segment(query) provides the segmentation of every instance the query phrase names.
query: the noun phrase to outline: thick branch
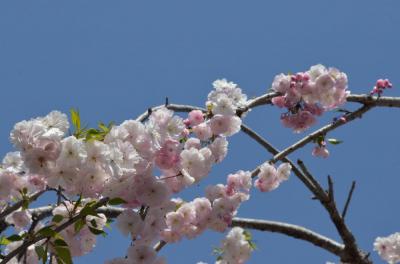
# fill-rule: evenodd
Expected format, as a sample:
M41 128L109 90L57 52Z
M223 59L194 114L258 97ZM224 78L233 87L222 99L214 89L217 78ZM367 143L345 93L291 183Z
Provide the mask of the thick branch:
M348 102L354 102L371 105L381 107L400 107L400 97L388 97L384 96L380 97L365 95L350 94L346 98Z
M368 264L372 263L368 258L368 254L366 254L359 249L356 242L355 238L348 226L346 225L342 216L339 212L336 205L334 197L334 188L332 178L328 175L328 189L326 193L328 199L319 199L320 202L325 209L327 211L332 222L335 226L339 234L342 239L345 246L341 259L342 262L347 263ZM299 162L304 173L313 177L309 171L305 168L304 164L300 161Z
M284 234L288 236L309 242L334 254L340 257L342 254L345 246L333 240L301 226L278 222L254 219L242 218L234 218L232 222L231 226L238 226L244 228L273 232Z
M251 229L281 233L289 236L309 242L339 256L343 252L344 246L337 242L331 239L310 230L303 227L286 223L271 221L253 219L239 218L234 218L232 222L232 226L238 226ZM107 218L115 218L125 210L123 208L110 206L102 206L97 209L97 212L105 214ZM28 210L31 214L36 216L40 219L51 216L51 213L54 207L52 206L46 206ZM154 249L159 250L167 243L160 241Z
M400 107L400 97L389 97L383 96L379 97L367 95L349 94L346 99L348 102L352 102L371 105L381 107ZM271 104L271 99L282 94L275 92L270 92L265 94L264 94L255 98L248 100L247 105L243 107L238 110L238 113L241 114L247 111L252 108L259 106Z

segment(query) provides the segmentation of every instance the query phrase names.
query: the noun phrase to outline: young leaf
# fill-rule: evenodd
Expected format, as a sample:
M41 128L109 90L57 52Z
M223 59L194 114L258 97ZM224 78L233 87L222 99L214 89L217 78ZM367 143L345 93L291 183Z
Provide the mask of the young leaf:
M56 239L54 242L55 245L61 247L68 247L68 244L62 239Z
M80 115L78 110L72 109L70 110L71 116L71 121L74 126L76 130L76 133L79 133L81 128Z
M60 246L56 246L55 249L58 260L60 260L59 264L73 264L71 255L68 247Z
M81 204L82 196L81 194L76 202L75 201L74 207L72 211L73 214L75 214L77 207L79 207Z
M252 250L256 250L257 248L256 244L252 241L248 241L249 245Z
M86 223L83 219L79 219L76 223L75 221L74 228L76 233L77 233L84 227Z
M46 237L56 237L58 233L52 229L48 226L43 228L38 231L38 234L42 235Z
M330 144L337 145L343 143L343 141L337 139L331 138L327 139L327 140Z
M108 204L111 205L118 205L126 203L126 201L121 198L117 197L115 198L113 198L109 200Z
M3 236L0 238L0 245L8 245L11 241L6 238L7 237Z
M10 236L5 239L12 242L18 241L21 241L23 238L20 236L16 234L14 234Z
M97 224L95 219L92 219L90 222L93 227L96 228L97 228Z
M64 217L61 215L54 215L52 219L52 222L58 223L62 221Z
M90 204L88 207L88 203L80 212L80 215L86 216L89 215L97 216L98 215L96 211L93 207L92 208Z
M43 246L35 246L35 251L39 258L39 260L43 260L42 264L47 262L47 252Z
M95 235L103 235L103 236L107 234L107 233L102 230L97 229L89 226L89 230Z

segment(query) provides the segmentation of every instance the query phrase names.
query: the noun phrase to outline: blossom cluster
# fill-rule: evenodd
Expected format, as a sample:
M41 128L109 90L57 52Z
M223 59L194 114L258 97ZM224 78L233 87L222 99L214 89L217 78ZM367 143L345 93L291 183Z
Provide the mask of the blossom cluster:
M347 75L335 68L327 68L320 64L311 67L308 71L294 74L280 74L275 77L271 88L282 95L273 98L272 103L281 108L287 108L288 111L281 116L281 121L285 127L292 128L294 132L298 133L304 131L316 122L316 116L320 116L324 112L333 109L346 101L346 96L350 93L347 90Z
M249 191L252 185L250 172L238 171L237 173L228 175L227 185L220 184L206 187L206 197L197 198L190 202L179 205L178 209L166 214L166 223L167 227L162 231L161 235L164 241L171 242L175 242L179 240L184 236L188 238L193 238L201 233L207 228L222 232L231 224L232 219L236 214L241 203L249 199Z
M166 261L157 256L154 246L160 239L169 243L177 242L183 238L191 239L210 229L222 232L229 227L241 203L249 199L252 177L250 171L240 171L228 175L226 183L206 187L205 196L186 202L176 197L182 190L198 183L208 175L213 165L223 161L228 151L228 138L239 131L242 121L237 115L238 109L246 105L247 97L236 84L223 79L213 82L214 89L208 96L206 104L207 110L193 110L184 118L177 115L166 106L150 112L147 121L127 120L118 125L102 127L101 136L93 137L89 133L100 133L95 129L84 130L80 128L80 120L75 116L71 117L75 132L71 128L66 114L54 110L45 116L23 121L16 124L10 134L11 141L17 150L6 155L0 167L0 210L13 201L25 199L35 192L52 189L62 191L64 201L52 210L53 220L46 223L55 228L103 197L122 200L124 211L115 219L118 229L133 240L125 257L108 260L109 264L126 264L137 263L160 264ZM309 72L292 76L276 77L273 87L283 95L273 100L277 106L281 100L294 116L301 111L324 111L337 105L345 96L345 75L334 69L326 69L322 66L313 66ZM62 230L58 235L68 247L72 257L85 255L96 245L96 235L102 234L107 221L104 214L91 213L81 221ZM222 259L218 263L244 263L250 252L242 229L234 228L224 242ZM277 169L273 164L266 163L261 166L255 186L263 192L274 190L289 177L291 165L283 162ZM5 220L15 228L22 236L26 235L32 224L32 216L25 207L8 215ZM43 247L48 242L48 253L57 253L52 240L39 242L28 248L28 263L36 264L41 256L35 251L35 246ZM7 245L6 252L10 252L21 244L18 240ZM47 226L42 220L36 224L35 231ZM294 93L300 96L294 101ZM335 82L331 88L329 81ZM285 88L286 78L289 86ZM75 202L73 197L80 197ZM318 90L319 98L314 92Z
M124 258L125 263L137 263L134 259L143 254L149 257L149 261L144 263L158 263L150 249L161 237L170 242L176 241L185 236L190 238L199 234L207 228L223 231L228 226L240 203L248 199L248 193L251 186L250 172L240 172L228 176L228 184L211 187L207 190L207 198L198 198L188 203L172 198L174 194L198 182L208 175L213 164L221 162L226 156L228 149L227 137L240 131L241 120L236 114L236 109L246 103L247 98L236 84L223 80L218 80L213 83L215 89L208 96L206 113L195 109L184 119L165 107L152 111L145 123L134 120L126 120L121 124L106 128L102 137L92 138L82 132L76 120L72 120L76 131L73 135L68 133L70 128L67 115L54 111L45 116L17 123L10 134L11 141L18 151L8 153L4 159L0 169L0 206L4 207L14 200L20 200L36 192L47 188L60 189L66 195L71 198L53 210L53 215L64 219L60 224L72 217L71 212L78 214L81 207L77 207L77 202L70 202L75 195L85 199L98 199L105 197L123 199L126 210L117 218L117 224L122 233L129 235L136 241L128 250L128 258ZM96 233L102 230L106 222L105 216L100 214L86 220L79 229L71 225L59 234L68 245L72 256L80 256L87 253L94 247L96 240ZM32 222L31 216L25 208L8 215L6 221L22 233L26 232ZM11 242L10 248L16 245ZM145 212L138 209L145 208Z
M400 263L400 233L395 233L387 237L377 237L374 243L374 250L377 251L381 258L388 262L390 264Z
M289 163L283 163L276 169L274 165L269 163L270 162L266 162L260 166L260 170L257 176L259 178L254 182L255 187L259 189L262 192L268 192L278 188L281 182L288 180L292 167Z
M246 262L250 257L250 255L253 250L251 239L246 231L239 227L233 227L222 242L222 247L221 249L222 253L220 257L215 264L242 264Z

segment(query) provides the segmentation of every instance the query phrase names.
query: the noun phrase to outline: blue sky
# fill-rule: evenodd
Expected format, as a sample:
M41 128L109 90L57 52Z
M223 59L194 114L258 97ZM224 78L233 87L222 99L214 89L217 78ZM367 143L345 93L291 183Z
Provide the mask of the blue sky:
M349 89L355 93L368 93L378 77L390 78L396 88L386 94L398 97L400 32L399 1L343 1L310 0L306 1L207 1L106 1L102 0L68 1L1 1L0 6L0 155L13 149L7 137L15 122L45 114L54 109L66 112L72 107L79 108L83 119L91 126L100 121L121 121L135 117L149 107L163 103L166 95L174 103L183 103L203 106L213 80L225 77L239 84L249 97L260 95L268 89L273 78L277 73L302 71L317 63L338 67L349 75ZM398 206L399 168L399 109L375 109L363 118L333 132L331 136L342 140L346 143L331 148L331 157L325 161L310 156L312 145L290 155L292 159L303 159L318 179L324 183L328 174L334 178L338 202L341 206L353 179L358 182L347 220L362 249L371 251L374 238L379 235L387 235L400 230ZM303 225L330 237L338 239L333 226L319 204L309 199L310 194L294 176L276 191L269 193L252 192L252 199L240 208L238 216L270 219ZM323 263L337 260L333 255L324 252L304 242L270 233L252 232L259 248L248 263ZM243 134L238 134L230 140L230 154L224 163L217 166L204 183L185 193L185 198L203 194L205 185L225 181L226 175L239 169L250 170L271 156ZM212 247L219 245L222 234L207 232L198 239L167 246L160 254L166 256L170 263L195 263L200 260L213 263ZM306 134L296 135L281 126L279 120L279 110L266 106L252 111L244 121L280 148L288 146ZM107 240L101 240L92 254L76 260L76 263L101 263L106 258L123 255L129 243L113 230ZM332 114L318 122L319 127L332 119ZM381 263L375 252L371 257L377 263ZM355 109L356 105L349 105L348 109Z

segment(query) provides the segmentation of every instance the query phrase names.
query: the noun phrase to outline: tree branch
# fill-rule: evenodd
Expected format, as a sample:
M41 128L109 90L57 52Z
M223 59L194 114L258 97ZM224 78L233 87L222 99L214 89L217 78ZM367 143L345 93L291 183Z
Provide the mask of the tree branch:
M314 179L311 175L307 175L301 172L301 171L291 160L286 157L285 156L282 160L289 163L292 167L292 169L295 174L306 186L315 196L322 196L324 192L321 186L316 179ZM242 123L241 130L257 142L273 155L275 155L280 152L274 146L261 136L249 127ZM260 171L260 166L252 171L252 177L255 178Z
M367 104L380 107L400 107L400 97L389 97L383 96L379 97L362 94L362 95L355 94L351 94L346 97L347 102L352 102L356 103ZM239 109L237 113L240 115L245 112L252 108L259 106L271 104L271 99L282 94L275 92L269 92L255 98L248 100L247 104Z
M356 185L356 183L357 182L353 181L347 198L345 205L342 212L342 218L344 219L346 215L352 196L353 193Z
M23 205L24 201L25 200L21 200L4 209L0 214L0 221L4 220L5 217L11 213L19 209ZM37 199L48 190L46 188L45 190L39 191L29 197L29 202L35 201Z
M261 231L266 231L279 233L284 234L291 237L309 242L336 255L341 257L345 246L329 238L319 234L315 232L300 226L291 224L272 221L260 220L256 219L240 218L233 218L231 226L236 226L244 228L253 229Z
M4 264L11 260L14 257L23 252L30 246L41 240L48 238L49 237L42 235L37 236L32 239L23 242L23 244L14 250L9 253L4 257L0 263L0 264ZM86 215L79 213L62 224L54 229L54 231L58 233L73 224L80 219L84 217L86 217ZM106 205L109 200L110 199L106 197L101 199L95 204L93 205L93 209L97 209L100 207ZM51 214L51 211L47 212Z
M279 160L293 152L318 138L319 136L324 135L329 132L335 129L356 119L357 118L362 118L360 117L374 106L371 105L365 105L357 110L344 116L346 120L345 122L341 121L334 122L327 125L323 127L308 135L282 151L275 155L271 161L275 162Z
M232 222L231 226L238 226L251 229L281 233L291 237L310 242L336 255L341 256L345 246L331 239L303 227L281 222L252 219L240 218L234 218ZM115 218L125 210L123 208L111 206L101 206L95 211L105 214L107 218ZM43 219L52 215L53 206L44 206L28 210L32 215L36 215L38 219ZM161 241L155 246L155 250L158 251L165 246L166 242Z

